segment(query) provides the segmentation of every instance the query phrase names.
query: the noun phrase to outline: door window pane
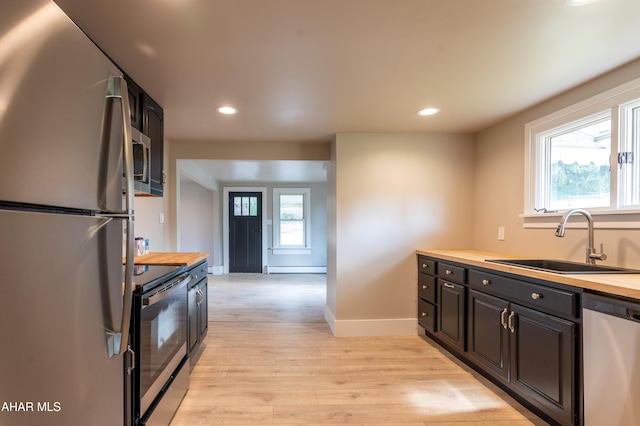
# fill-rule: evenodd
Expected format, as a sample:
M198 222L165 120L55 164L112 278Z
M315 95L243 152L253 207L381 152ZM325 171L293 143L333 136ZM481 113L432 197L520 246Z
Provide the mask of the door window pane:
M255 217L258 216L258 197L253 196L251 197L235 196L233 203L233 216L251 216Z
M242 216L248 216L249 214L249 197L242 197Z

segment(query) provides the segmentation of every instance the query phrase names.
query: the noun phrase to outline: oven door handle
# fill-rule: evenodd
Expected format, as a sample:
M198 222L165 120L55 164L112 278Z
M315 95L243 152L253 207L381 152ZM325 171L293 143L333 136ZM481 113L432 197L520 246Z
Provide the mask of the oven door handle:
M191 274L185 274L185 276L181 279L156 291L151 295L147 297L143 296L142 301L143 308L153 305L159 302L169 296L171 292L182 288L186 286L191 280Z

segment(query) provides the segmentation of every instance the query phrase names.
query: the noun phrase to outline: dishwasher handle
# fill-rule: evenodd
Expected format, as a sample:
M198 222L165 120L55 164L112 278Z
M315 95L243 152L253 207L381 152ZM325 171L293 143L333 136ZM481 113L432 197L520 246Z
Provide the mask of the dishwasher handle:
M608 296L597 294L585 293L583 297L583 308L628 320L640 323L640 304L631 300L612 296Z

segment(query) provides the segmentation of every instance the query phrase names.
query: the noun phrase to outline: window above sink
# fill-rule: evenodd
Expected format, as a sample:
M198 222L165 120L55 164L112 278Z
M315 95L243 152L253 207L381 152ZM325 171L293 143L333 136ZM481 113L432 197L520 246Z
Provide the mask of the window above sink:
M525 227L529 223L545 223L536 219L551 214L560 214L574 208L588 209L592 215L606 214L618 216L609 221L619 223L614 228L636 228L640 210L640 78L579 103L529 123L525 127L525 186L524 209Z

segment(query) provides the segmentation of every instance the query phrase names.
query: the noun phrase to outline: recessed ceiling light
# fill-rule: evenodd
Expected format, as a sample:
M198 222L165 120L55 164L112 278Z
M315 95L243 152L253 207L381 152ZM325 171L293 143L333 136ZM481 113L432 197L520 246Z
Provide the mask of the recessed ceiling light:
M581 6L593 3L599 0L565 0L566 4L570 6Z
M417 114L421 116L427 116L436 114L441 111L440 110L440 109L432 107L428 107L430 108L425 108L418 111Z
M237 113L239 111L235 108L230 106L220 106L215 109L219 112L219 113L227 115L232 115Z

